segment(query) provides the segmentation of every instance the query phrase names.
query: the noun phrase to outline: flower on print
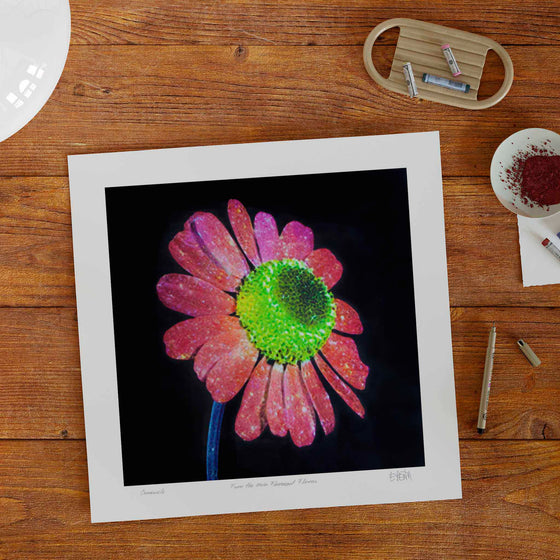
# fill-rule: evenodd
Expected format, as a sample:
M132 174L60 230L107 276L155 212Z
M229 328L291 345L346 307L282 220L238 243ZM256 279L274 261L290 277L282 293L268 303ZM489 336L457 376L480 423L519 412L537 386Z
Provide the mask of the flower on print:
M356 414L363 418L365 411L353 389L364 390L369 369L361 360L352 335L362 334L363 328L358 313L347 303L335 297L331 291L341 277L343 268L331 251L325 248L314 249L314 237L311 229L296 221L288 223L280 234L273 216L264 212L257 213L253 223L244 205L237 200L229 200L227 209L233 235L213 213L195 212L168 245L172 256L189 274L166 274L157 283L157 294L164 305L189 317L171 327L164 335L165 350L172 359L192 360L195 373L205 385L215 403L226 403L243 390L242 400L235 422L235 431L242 439L250 441L260 436L267 427L276 436L289 436L297 447L310 445L316 437L316 417L326 435L336 426L333 405L324 384L329 385Z

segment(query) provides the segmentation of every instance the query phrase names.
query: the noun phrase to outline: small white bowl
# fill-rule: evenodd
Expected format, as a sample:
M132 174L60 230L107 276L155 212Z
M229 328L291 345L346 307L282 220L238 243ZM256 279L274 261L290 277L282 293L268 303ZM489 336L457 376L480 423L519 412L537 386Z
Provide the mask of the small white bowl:
M548 217L560 212L560 204L548 206L526 203L519 194L520 188L520 174L506 173L514 167L516 159L533 155L540 155L535 149L545 149L548 155L560 155L560 135L552 131L540 128L530 128L516 132L501 143L495 152L491 162L490 175L492 187L498 199L505 208L519 215L532 218L539 218ZM516 188L511 188L513 183Z

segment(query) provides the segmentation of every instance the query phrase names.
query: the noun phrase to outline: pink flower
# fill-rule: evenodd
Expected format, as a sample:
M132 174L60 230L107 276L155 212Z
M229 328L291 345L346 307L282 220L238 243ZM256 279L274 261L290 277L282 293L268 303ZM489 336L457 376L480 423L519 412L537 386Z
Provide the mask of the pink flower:
M235 239L214 214L203 212L193 214L169 244L171 255L189 274L167 274L158 281L157 291L160 301L169 308L192 317L171 327L163 336L167 354L174 359L194 360L194 370L216 402L226 403L244 388L242 402L235 421L235 432L246 441L256 439L266 427L277 436L289 435L298 447L309 445L314 441L317 417L326 435L334 430L335 418L331 400L324 386L325 380L360 418L366 412L352 388L364 390L369 369L360 359L355 342L349 335L361 334L363 329L357 312L348 304L332 295L331 290L342 276L342 265L328 249L314 249L313 230L295 221L288 223L279 236L275 220L270 214L259 212L252 222L244 206L238 200L229 200L228 215Z

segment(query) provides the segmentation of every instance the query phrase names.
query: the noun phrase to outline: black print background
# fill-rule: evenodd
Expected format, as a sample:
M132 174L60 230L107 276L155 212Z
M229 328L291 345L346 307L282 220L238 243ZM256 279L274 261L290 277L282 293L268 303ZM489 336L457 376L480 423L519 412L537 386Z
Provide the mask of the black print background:
M280 230L293 219L313 228L316 248L329 248L344 266L343 276L332 292L358 310L365 332L355 338L363 361L371 368L365 391L356 391L366 410L365 419L360 419L324 381L336 414L336 430L325 437L318 421L315 442L307 448L296 448L289 436L279 439L267 430L255 442L244 442L233 431L242 392L226 405L220 446L219 479L423 466L424 459L406 174L404 169L234 180L182 184L107 188L106 195L122 448L125 486L206 480L206 437L213 399L192 371L192 361L178 361L167 357L162 340L165 330L187 317L164 307L156 296L156 284L164 273L184 272L169 254L167 245L194 211L211 211L231 230L227 216L227 200L235 197L245 205L252 219L259 210L273 214Z

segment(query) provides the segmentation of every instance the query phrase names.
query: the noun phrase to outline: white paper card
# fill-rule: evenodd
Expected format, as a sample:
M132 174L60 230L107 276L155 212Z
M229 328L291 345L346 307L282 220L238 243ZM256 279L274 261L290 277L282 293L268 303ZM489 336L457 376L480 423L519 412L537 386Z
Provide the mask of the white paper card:
M523 283L524 287L560 283L560 261L542 245L542 241L547 238L560 249L560 240L557 235L560 230L560 213L546 218L529 218L518 216L518 224Z
M461 485L447 277L439 133L424 133L232 145L69 156L69 170L80 346L92 522L256 511L461 498ZM188 325L207 323L209 314L227 315L232 330L222 340L212 333L193 351ZM257 365L243 376L247 361L258 355L262 385L257 384ZM222 425L209 412L225 410ZM225 274L235 287L218 288ZM228 370L231 356L244 359ZM219 448L209 443L217 433ZM213 460L220 466L211 478ZM281 310L283 323L274 323ZM256 313L271 304L269 312Z

